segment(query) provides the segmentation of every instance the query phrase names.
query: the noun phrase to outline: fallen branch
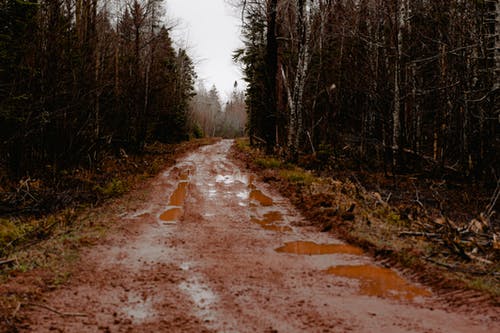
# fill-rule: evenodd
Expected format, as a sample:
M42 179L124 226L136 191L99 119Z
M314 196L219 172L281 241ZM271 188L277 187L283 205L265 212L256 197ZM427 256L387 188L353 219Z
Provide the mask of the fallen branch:
M414 232L406 231L404 232L400 232L399 235L400 237L407 236L412 236L419 237L423 236L428 237L437 237L440 235L436 233L420 232Z
M456 270L457 268L455 266L440 262L432 259L428 257L424 259L426 260L437 265L442 266L449 269Z
M42 308L54 313L62 317L88 317L88 315L83 313L69 313L61 312L49 306L43 304L35 303L28 303L25 305L29 306Z
M7 265L13 263L14 263L18 260L14 258L14 259L1 260L0 262L0 266Z
M475 254L469 252L465 252L466 255L472 259L480 262L484 264L489 264L487 265L493 264L493 262L489 260L485 259L475 255Z

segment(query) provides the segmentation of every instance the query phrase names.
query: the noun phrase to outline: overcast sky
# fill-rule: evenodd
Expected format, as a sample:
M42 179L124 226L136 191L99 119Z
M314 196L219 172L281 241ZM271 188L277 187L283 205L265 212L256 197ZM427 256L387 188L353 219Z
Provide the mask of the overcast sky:
M173 37L179 47L187 47L188 52L196 64L198 79L203 81L208 90L215 83L221 97L224 101L233 89L234 82L238 81L240 88L243 84L240 67L232 62L232 52L241 46L240 35L240 20L234 10L224 3L224 0L167 0L167 16L177 25L173 33Z

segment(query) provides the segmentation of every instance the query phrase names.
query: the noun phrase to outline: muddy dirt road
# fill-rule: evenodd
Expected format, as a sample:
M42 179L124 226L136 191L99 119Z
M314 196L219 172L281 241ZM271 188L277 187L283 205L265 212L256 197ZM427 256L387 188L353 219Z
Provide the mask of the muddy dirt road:
M142 198L141 209L121 214L122 222L103 244L86 250L70 283L46 296L43 305L24 309L30 319L26 331L41 332L338 332L494 332L498 328L490 318L450 311L427 289L405 280L397 273L379 266L359 249L342 243L331 236L307 227L300 227L304 219L283 197L250 174L239 169L227 156L232 141L223 141L215 145L204 147L190 154L152 181L146 197ZM70 314L63 317L52 310Z

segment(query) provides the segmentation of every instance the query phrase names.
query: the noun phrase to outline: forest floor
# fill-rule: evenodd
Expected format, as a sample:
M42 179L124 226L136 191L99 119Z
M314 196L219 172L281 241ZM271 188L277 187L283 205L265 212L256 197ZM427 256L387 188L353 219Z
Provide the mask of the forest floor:
M289 166L283 168L276 162L259 155L240 142L235 149L232 141L225 140L203 147L175 159L176 163L152 179L146 180L127 194L95 208L82 212L55 236L17 252L13 266L6 273L0 286L1 332L141 332L152 331L175 332L443 332L493 332L498 322L498 307L494 294L474 291L468 292L423 279L426 273L404 268L393 250L376 251L374 242L350 224L360 221L366 226L368 216L372 229L378 229L381 218L365 215L367 209L354 185L326 179L320 180L309 173ZM361 247L346 244L337 237L356 240ZM25 266L36 261L36 268Z

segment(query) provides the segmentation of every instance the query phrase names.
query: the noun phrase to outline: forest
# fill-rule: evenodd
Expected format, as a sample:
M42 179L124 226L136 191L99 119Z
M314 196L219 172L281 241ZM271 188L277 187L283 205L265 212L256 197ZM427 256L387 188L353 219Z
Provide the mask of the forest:
M500 295L500 0L0 0L0 332L317 332L493 332L498 325ZM217 25L209 46L220 51L215 39L238 24L226 16L237 14L242 43L226 53L242 70L244 85L237 80L223 95L207 76L188 41L179 41L175 11L203 26Z
M248 130L252 143L265 146L267 151L294 161L302 159L321 167L344 163L349 167L383 171L387 174L405 174L425 172L437 178L447 176L468 181L481 181L494 190L500 178L500 10L499 1L457 0L453 1L403 0L244 0L232 2L241 10L245 46L234 53L234 58L242 63L247 82Z
M175 49L167 26L162 21L164 11L159 0L120 2L93 0L67 0L33 1L3 0L0 4L0 76L0 166L2 177L19 178L27 176L36 177L43 174L57 175L60 171L77 167L96 168L105 154L121 151L141 152L147 143L156 142L176 142L188 138L187 117L189 100L194 93L195 67L184 49Z

